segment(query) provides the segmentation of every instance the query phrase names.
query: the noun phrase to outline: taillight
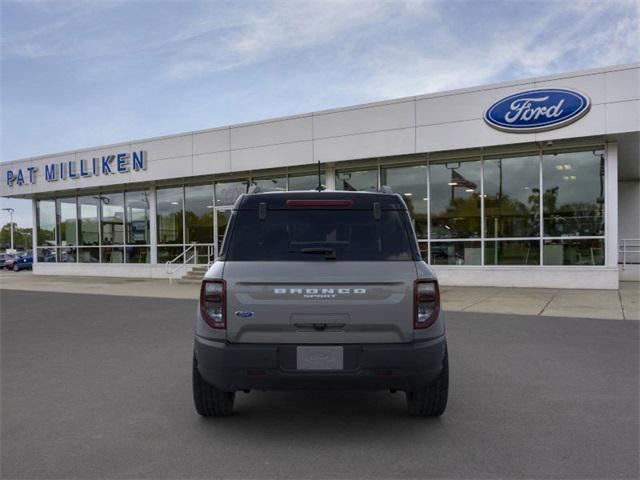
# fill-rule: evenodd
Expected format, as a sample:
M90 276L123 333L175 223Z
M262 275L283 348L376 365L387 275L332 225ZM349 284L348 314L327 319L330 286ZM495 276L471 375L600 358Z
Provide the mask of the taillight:
M226 329L226 324L225 312L226 308L226 285L224 280L212 280L204 279L201 286L200 303L200 309L202 317L208 325L215 329Z
M440 297L438 284L436 280L417 280L414 285L414 328L419 329L429 328L438 318L440 307Z

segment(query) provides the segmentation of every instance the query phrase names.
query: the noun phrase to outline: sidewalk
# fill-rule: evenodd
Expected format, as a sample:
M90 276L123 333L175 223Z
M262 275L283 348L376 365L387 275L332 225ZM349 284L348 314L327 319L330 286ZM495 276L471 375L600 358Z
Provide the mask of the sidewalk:
M597 318L617 320L640 320L640 284L636 282L622 282L619 291L605 290L577 290L525 288L471 287L454 287L446 286L441 288L443 310L485 313L533 315L586 318ZM197 299L199 295L199 285L174 283L170 285L168 280L156 280L124 278L50 276L33 275L30 271L12 272L0 271L0 289L88 294L116 295L186 299Z

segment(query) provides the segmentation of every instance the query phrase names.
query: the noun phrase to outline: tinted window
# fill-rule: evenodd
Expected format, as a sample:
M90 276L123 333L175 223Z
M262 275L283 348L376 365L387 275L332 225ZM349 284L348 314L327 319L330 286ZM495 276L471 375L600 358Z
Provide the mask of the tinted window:
M239 261L294 261L401 261L413 260L412 240L408 234L408 217L405 211L383 211L380 221L374 221L372 210L269 210L266 221L259 221L257 211L242 210L234 213L228 246L225 259Z

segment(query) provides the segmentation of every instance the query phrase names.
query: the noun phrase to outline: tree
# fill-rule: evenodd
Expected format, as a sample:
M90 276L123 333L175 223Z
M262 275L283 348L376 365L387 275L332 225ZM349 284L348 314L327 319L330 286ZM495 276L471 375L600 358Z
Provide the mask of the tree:
M18 250L28 250L32 248L32 232L31 228L20 228L14 221L14 248ZM11 241L10 240L11 223L6 223L0 230L0 248L3 250L10 248Z

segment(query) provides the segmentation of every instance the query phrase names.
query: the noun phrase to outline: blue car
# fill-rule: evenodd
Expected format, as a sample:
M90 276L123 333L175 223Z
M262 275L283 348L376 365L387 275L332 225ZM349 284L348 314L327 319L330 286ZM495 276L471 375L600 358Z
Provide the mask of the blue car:
M32 269L33 261L33 257L31 253L26 253L16 258L13 264L13 271L17 272L21 270Z

